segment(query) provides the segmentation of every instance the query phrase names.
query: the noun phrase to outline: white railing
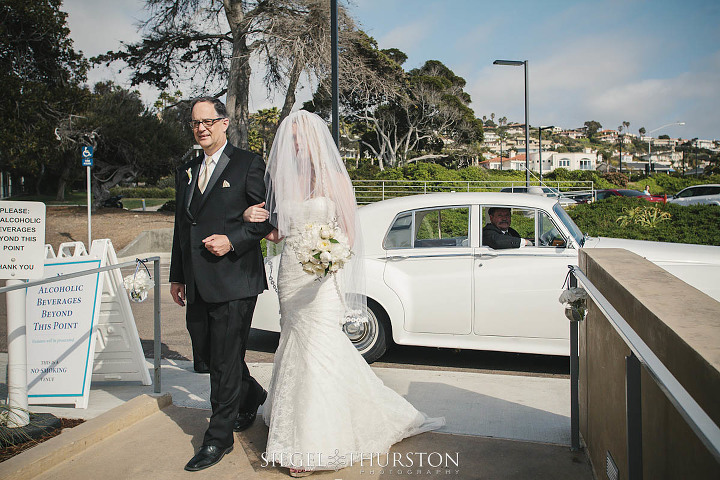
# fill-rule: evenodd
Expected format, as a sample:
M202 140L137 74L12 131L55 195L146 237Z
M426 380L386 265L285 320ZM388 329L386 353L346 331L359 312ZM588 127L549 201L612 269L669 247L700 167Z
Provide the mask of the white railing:
M358 204L366 204L391 198L405 196L441 192L498 192L507 187L525 187L527 183L523 180L466 181L458 180L449 181L441 180L416 181L412 180L352 180ZM563 195L571 198L581 195L591 195L594 191L594 181L543 181L541 185L556 189ZM529 186L541 186L540 181L531 181Z

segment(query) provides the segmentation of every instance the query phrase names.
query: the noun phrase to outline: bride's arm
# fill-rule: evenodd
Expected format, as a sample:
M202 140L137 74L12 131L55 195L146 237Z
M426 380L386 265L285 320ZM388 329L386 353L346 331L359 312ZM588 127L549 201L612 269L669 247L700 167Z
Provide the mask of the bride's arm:
M269 218L269 212L263 208L265 206L265 202L250 206L244 211L243 216L243 220L246 222L259 223L263 222Z
M275 228L266 236L264 237L268 240L271 241L276 244L280 242L283 238L279 234L278 230Z
M244 222L261 223L269 218L269 212L263 208L266 202L262 202L262 203L250 206L243 212L243 218ZM276 227L269 234L265 236L266 239L277 244L284 238L280 236Z

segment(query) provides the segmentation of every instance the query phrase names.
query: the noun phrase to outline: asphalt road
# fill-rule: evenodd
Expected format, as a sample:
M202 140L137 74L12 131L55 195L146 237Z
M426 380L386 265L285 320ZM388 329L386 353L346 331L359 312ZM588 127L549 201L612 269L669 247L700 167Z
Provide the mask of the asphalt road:
M394 345L380 361L375 362L372 366L381 367L478 372L489 372L518 375L569 377L569 362L567 357L550 356L422 347L413 347ZM169 293L168 274L169 266L165 262L161 267L161 327L162 353L165 358L184 360L192 360L192 351L189 337L185 325L185 310L173 302ZM154 330L153 311L154 305L152 290L144 302L131 304L140 337L147 357L153 357ZM246 358L247 362L272 362L279 339L279 333L251 329ZM0 293L0 351L7 352L7 330L5 296ZM123 276L131 274L134 270L130 268L122 271Z

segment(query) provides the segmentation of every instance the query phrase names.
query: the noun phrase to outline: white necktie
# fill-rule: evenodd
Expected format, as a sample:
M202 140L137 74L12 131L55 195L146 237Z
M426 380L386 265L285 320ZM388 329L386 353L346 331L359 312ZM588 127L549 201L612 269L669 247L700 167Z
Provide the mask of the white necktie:
M200 191L204 194L205 189L209 181L210 177L209 168L212 161L211 157L205 157L205 163L203 171L198 179L198 187Z

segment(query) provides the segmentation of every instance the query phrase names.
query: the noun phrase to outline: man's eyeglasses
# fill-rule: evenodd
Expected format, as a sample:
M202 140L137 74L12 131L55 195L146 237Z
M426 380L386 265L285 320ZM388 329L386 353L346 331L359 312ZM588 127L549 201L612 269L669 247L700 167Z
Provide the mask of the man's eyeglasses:
M217 121L222 120L227 117L219 117L217 118L211 119L195 120L191 120L189 123L192 129L198 129L201 123L207 129L211 128Z

